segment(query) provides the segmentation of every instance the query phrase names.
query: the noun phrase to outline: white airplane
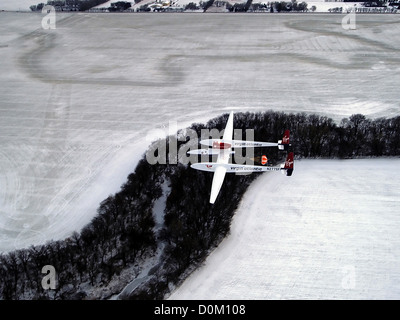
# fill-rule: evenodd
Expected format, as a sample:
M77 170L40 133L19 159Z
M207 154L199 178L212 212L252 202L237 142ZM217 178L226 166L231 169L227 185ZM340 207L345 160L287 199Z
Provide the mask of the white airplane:
M249 172L254 172L277 171L285 170L287 176L291 176L294 168L294 156L293 152L289 152L284 165L277 167L268 167L252 165L229 164L230 155L233 153L232 148L254 147L267 147L276 146L281 150L287 150L290 145L289 130L286 130L283 139L278 141L277 143L267 142L248 141L238 140L233 140L233 112L231 112L222 139L212 139L202 140L199 142L203 145L213 146L212 148L206 149L193 150L188 152L190 154L199 154L218 155L216 162L202 162L190 165L192 168L203 171L214 172L210 198L210 203L213 205L217 197L222 186L224 179L226 173Z

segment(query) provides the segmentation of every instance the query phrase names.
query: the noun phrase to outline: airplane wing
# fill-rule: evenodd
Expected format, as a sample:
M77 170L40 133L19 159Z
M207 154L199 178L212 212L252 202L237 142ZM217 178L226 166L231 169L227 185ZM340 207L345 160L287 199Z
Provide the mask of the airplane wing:
M232 140L233 136L233 111L231 111L231 112L228 119L224 132L223 139L226 140Z
M213 205L218 195L223 183L225 175L227 171L226 167L224 165L228 164L231 152L231 146L226 147L221 149L217 159L216 166L213 178L210 199L210 203ZM233 110L229 116L224 132L223 139L232 140L233 134Z
M222 186L227 169L222 165L217 165L213 178L211 192L210 199L210 203L213 205L217 197Z

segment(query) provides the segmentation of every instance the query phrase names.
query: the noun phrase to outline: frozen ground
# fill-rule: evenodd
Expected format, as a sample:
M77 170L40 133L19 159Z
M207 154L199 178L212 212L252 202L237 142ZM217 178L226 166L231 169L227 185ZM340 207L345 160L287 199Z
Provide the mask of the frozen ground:
M357 15L357 30L346 31L341 26L342 15L289 15L159 14L57 14L56 30L42 30L42 14L0 12L0 39L0 137L0 252L40 243L50 239L62 239L79 229L94 216L99 202L109 194L116 192L148 144L146 136L152 129L161 128L168 134L168 123L173 120L179 128L196 121L203 121L229 111L259 111L271 109L289 112L314 112L330 116L336 120L360 112L372 117L399 115L398 83L400 79L399 57L400 37L398 17L393 15Z
M377 160L303 160L295 163L295 171L291 178L275 173L263 174L251 185L233 219L231 233L207 259L203 267L194 272L172 295L171 299L370 299L400 299L400 235L399 231L400 211L400 180L393 176L400 166L400 159L381 159Z

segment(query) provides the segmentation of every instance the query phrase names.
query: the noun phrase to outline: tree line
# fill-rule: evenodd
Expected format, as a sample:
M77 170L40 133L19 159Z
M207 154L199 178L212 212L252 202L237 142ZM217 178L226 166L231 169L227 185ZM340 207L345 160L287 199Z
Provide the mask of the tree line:
M154 166L151 171L143 168L149 165L143 159L138 165L134 173L130 174L118 193L109 196L100 204L97 214L88 225L79 232L74 232L71 237L61 241L51 241L43 245L34 246L0 255L0 299L81 299L90 296L90 288L102 288L107 286L114 277L119 275L121 271L130 267L134 269L135 264L140 264L143 259L154 252L156 245L156 238L153 230L154 224L152 213L153 202L160 196L161 192L158 171ZM55 290L45 290L41 283L43 276L41 270L44 265L52 265L57 273L57 284Z
M128 282L121 275L129 270L133 279L143 271L144 263L157 255L157 250L162 250L160 261L149 272L146 280L124 299L163 299L171 287L182 282L190 270L202 263L208 254L229 233L231 220L242 196L256 175L227 175L215 205L209 205L210 188L212 181L212 174L197 171L184 164L149 165L144 156L133 173L128 176L120 191L106 198L99 206L97 214L90 223L67 239L0 254L0 299L66 299L107 298L121 291ZM303 113L288 113L269 111L261 113L236 113L234 117L234 129L254 129L254 139L260 141L276 141L281 139L285 129L290 129L292 147L296 158L334 158L343 159L363 157L400 156L400 117L371 119L357 113L336 123L329 117ZM156 231L153 208L155 203L162 195L162 186L168 184L164 213L164 222L162 228ZM45 290L41 282L44 276L41 271L44 265L53 265L57 273L56 290ZM190 127L200 138L202 129L217 129L222 131L226 124L228 113L205 124L194 124ZM276 148L259 149L259 153L267 155L271 166L283 161L286 155ZM189 139L178 141L178 149L184 147ZM107 293L98 296L99 288ZM110 285L117 282L116 288Z
M200 1L200 7L205 12L212 6L226 6L226 9L231 12L240 12L257 11L282 12L302 12L307 11L308 4L304 1L299 3L295 0L289 1L273 1L265 3L257 2L259 3L253 3L253 0L248 0L244 2L232 4L223 0L210 0L206 1ZM190 9L194 9L197 7L195 3L190 3Z
M90 9L91 8L107 2L107 0L48 0L46 5L50 5L54 7L58 11L85 11ZM30 6L31 11L41 11L46 4L44 3L38 3L40 4Z

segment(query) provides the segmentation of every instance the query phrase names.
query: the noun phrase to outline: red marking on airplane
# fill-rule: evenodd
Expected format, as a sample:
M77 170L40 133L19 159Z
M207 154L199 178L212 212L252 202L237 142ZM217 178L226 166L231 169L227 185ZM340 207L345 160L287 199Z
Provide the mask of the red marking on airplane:
M213 148L216 149L227 149L231 148L231 144L218 141L214 141L216 142L213 142Z
M285 144L289 144L290 140L289 138L290 132L289 130L286 130L284 134L284 137L282 139L282 143Z

